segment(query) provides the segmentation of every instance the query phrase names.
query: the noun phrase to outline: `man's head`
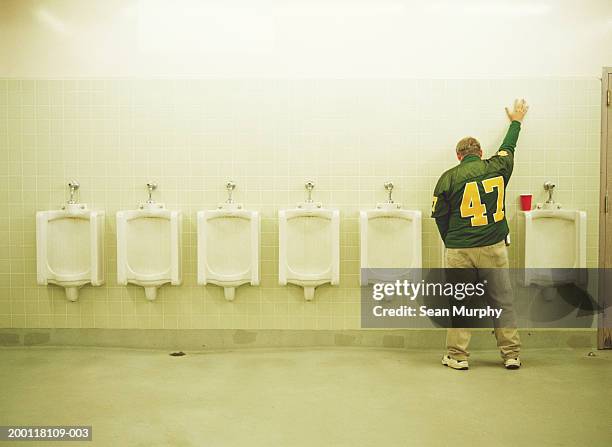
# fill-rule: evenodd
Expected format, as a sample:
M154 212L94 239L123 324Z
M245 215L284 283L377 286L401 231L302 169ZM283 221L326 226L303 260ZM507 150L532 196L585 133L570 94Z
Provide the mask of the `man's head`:
M456 152L458 160L462 160L465 156L470 155L475 155L482 158L482 150L480 144L476 138L470 137L466 137L459 141L456 147Z

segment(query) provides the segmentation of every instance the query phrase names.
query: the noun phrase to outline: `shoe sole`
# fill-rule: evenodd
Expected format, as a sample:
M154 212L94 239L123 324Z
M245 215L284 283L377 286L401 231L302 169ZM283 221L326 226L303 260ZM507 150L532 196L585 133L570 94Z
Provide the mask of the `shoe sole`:
M463 370L469 370L469 367L462 367L458 368L452 367L449 365L448 364L444 364L444 366L445 366L452 369L460 371Z
M449 364L443 361L442 364L445 366L455 370L469 370L469 367L460 367L458 368L450 366Z

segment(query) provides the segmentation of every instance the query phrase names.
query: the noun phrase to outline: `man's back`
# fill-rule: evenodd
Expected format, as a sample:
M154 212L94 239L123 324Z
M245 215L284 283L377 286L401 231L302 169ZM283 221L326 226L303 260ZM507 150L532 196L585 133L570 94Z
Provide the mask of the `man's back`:
M494 244L504 239L509 231L505 215L505 191L513 170L514 158L514 151L520 130L520 122L513 121L503 142L496 155L482 161L478 155L466 155L458 165L445 172L439 180L434 191L434 199L432 207L432 216L436 219L446 246L452 248L480 247Z

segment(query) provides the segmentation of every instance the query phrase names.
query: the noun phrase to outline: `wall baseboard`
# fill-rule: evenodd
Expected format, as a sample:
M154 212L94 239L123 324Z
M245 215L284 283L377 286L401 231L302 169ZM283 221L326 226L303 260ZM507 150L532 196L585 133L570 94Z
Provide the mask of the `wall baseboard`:
M52 346L109 347L149 349L216 350L248 348L337 347L366 347L412 349L443 349L445 342L445 329L365 330L272 330L212 329L177 330L149 329L85 329L73 328L51 329L30 329L0 328L0 347ZM593 329L536 329L520 331L523 348L597 348L597 331ZM495 340L490 330L478 329L473 331L471 349L495 349Z

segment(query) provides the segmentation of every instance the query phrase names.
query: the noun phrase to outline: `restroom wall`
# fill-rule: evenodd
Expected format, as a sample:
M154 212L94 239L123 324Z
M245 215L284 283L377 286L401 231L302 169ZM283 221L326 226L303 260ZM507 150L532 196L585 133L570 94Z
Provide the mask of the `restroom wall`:
M163 0L4 0L0 4L0 77L168 77L347 78L407 77L412 78L468 78L566 76L600 76L602 66L612 65L612 2L604 0L376 0L181 0L180 5Z
M0 327L31 328L80 328L359 329L358 211L385 200L384 181L395 182L394 199L407 208L423 211L423 258L426 266L440 265L440 243L434 223L428 216L433 186L441 173L455 164L454 144L467 134L478 137L489 156L499 146L508 124L503 108L516 97L526 97L531 105L518 145L515 172L507 192L507 212L513 236L516 232L518 193L530 192L541 202L546 198L541 186L547 179L556 182L555 199L566 206L588 211L588 267L597 267L598 228L600 81L595 78L464 79L287 80L89 79L44 80L0 79L0 205L3 211L0 215ZM71 178L81 182L81 201L106 212L106 285L98 288L84 287L77 303L67 303L62 288L36 286L34 217L36 210L57 209L67 200L66 184ZM116 285L115 212L145 201L147 181L160 183L154 198L184 212L183 243L184 284L179 287L163 287L156 302L148 303L140 287ZM196 286L195 212L213 207L226 199L224 183L231 179L238 184L234 197L248 208L262 211L262 286L240 288L234 303L225 302L221 288ZM315 181L314 199L341 210L341 286L318 288L315 301L305 304L301 288L277 286L277 209L293 206L305 197L304 184L308 180ZM515 264L516 237L511 248L511 261Z

